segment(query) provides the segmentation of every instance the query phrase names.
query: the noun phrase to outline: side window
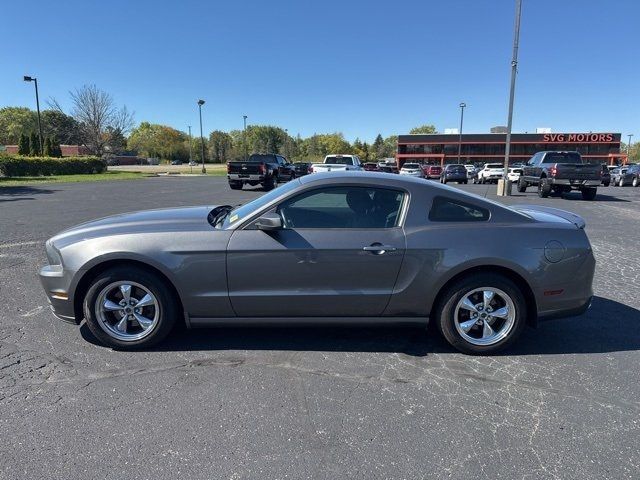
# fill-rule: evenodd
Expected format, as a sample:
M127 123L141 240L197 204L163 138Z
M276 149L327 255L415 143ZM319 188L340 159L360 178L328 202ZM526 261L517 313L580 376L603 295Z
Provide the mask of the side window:
M487 221L490 217L490 212L486 209L464 202L444 197L435 197L433 201L429 215L429 220L436 222L459 222L482 221Z
M281 164L281 166L285 164L284 158L280 156L276 156L277 161L280 166Z
M296 196L281 203L277 210L283 220L284 228L391 228L397 226L404 195L402 191L380 188L352 186L330 187L315 189Z

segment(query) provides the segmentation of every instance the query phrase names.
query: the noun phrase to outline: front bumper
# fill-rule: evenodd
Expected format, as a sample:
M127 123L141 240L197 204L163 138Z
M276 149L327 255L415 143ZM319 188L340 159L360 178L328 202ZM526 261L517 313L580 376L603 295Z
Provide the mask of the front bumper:
M54 315L60 319L72 323L78 323L75 314L73 299L69 292L70 277L69 273L65 271L61 265L47 265L40 270L39 277Z

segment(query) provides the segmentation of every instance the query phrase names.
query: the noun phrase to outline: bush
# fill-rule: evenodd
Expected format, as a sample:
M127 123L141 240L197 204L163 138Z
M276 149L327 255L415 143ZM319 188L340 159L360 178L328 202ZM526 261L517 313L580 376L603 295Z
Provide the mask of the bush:
M106 171L106 162L96 157L77 157L71 158L31 157L8 156L0 156L0 176L9 177L34 176L68 175L79 174L89 174L102 173Z

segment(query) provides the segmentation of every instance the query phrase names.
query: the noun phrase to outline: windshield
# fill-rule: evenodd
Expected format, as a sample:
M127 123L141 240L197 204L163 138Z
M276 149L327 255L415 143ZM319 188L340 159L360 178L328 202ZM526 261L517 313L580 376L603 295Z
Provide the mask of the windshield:
M277 198L288 193L300 185L300 180L297 180L288 182L285 184L272 190L258 198L246 204L238 206L229 212L224 219L224 221L220 224L220 228L225 229L236 224L251 214L255 211L260 209Z
M556 153L551 153L546 155L542 163L548 163L571 164L581 164L582 162L581 158L579 153L575 152L560 152Z
M326 156L324 163L327 164L334 164L349 165L353 165L353 161L352 157L344 157L332 156L328 156L327 158Z
M418 169L419 167L419 165L415 163L408 163L403 166L404 169Z

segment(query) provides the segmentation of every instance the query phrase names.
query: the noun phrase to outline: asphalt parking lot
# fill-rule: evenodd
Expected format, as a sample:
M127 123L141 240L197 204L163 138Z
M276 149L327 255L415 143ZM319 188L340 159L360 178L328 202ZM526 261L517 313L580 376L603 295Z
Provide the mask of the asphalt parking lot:
M413 328L341 328L219 329L180 332L156 350L133 353L118 352L96 345L87 329L62 323L50 314L36 275L45 258L42 243L59 230L96 217L133 210L181 205L242 203L264 193L260 190L230 191L224 177L194 177L0 188L0 449L0 479L88 478L103 479L190 478L260 479L275 478L351 478L636 479L640 477L640 259L640 188L601 188L596 202L582 201L578 193L562 198L539 199L533 191L508 197L507 203L547 204L583 215L598 262L593 306L584 316L542 323L537 330L528 329L515 347L498 357L470 357L454 352L440 339ZM493 198L496 185L463 185L463 189Z

